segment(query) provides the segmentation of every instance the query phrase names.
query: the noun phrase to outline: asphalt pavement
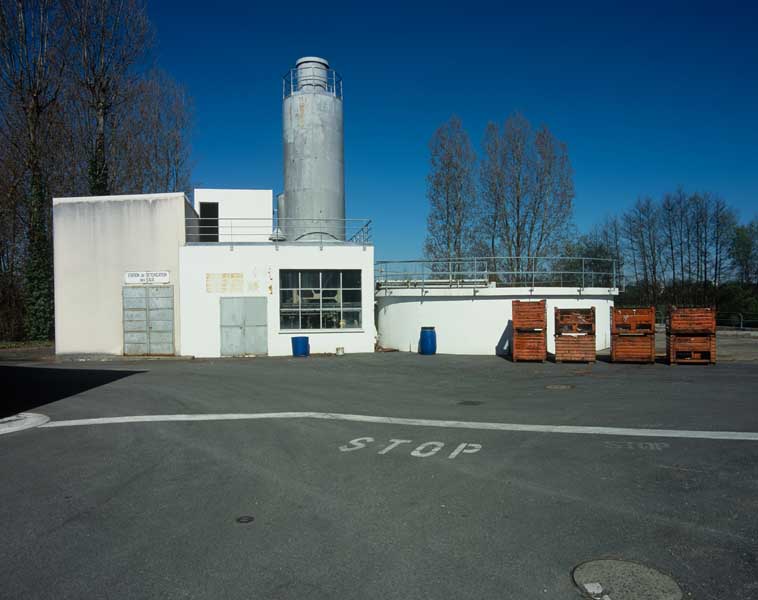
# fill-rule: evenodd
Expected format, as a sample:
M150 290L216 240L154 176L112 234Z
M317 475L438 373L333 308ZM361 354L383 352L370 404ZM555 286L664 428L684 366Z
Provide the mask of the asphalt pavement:
M671 576L686 598L758 598L758 440L697 438L700 432L758 433L758 365L754 362L725 362L713 366L516 364L494 357L423 356L390 353L334 357L42 364L19 362L0 365L0 377L11 394L1 403L4 413L30 411L50 417L46 425L0 436L0 511L4 528L0 550L0 598L383 598L569 599L582 597L570 576L576 565L596 559L634 560ZM163 416L176 420L76 424L77 419ZM533 426L574 427L575 433L536 432Z

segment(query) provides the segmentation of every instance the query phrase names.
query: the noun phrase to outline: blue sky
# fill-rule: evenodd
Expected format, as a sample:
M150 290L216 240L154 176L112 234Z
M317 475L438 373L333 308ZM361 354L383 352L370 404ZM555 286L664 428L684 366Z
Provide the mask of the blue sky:
M453 114L459 115L477 148L488 120L501 121L518 110L536 126L544 123L569 146L576 190L575 222L585 230L608 214L620 212L642 195L658 196L681 185L690 190L708 190L722 195L746 221L758 214L758 23L749 3L629 3L624 10L621 3L535 5L533 12L468 2L451 5L375 4L382 12L360 12L355 4L281 2L274 6L251 2L152 0L149 10L157 32L156 58L160 66L187 87L194 100L193 179L197 187L266 188L282 190L281 77L300 55L325 56L344 78L347 216L373 218L377 258L394 259L421 257L426 220L425 178L428 167L428 142L436 128Z

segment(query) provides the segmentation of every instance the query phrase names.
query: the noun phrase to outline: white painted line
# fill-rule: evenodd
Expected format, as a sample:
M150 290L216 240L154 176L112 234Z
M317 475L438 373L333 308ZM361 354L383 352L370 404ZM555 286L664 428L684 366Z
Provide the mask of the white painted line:
M37 413L21 413L0 420L0 435L31 428L39 426L49 421L49 417L45 415Z
M272 419L317 419L412 426L480 430L594 435L722 440L741 441L758 441L758 432L626 428L590 426L542 425L489 422L437 420L318 412L279 412L275 413L182 414L150 415L95 418L64 421L52 421L39 426L46 428L125 423L187 421L267 420Z

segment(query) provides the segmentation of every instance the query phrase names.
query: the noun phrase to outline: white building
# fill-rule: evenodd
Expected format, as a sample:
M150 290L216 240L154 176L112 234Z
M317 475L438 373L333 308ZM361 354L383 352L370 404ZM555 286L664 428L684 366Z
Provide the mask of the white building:
M447 354L490 355L509 355L512 336L512 300L547 300L547 350L553 354L555 349L555 325L553 316L555 308L596 308L596 350L602 350L610 346L610 309L619 290L606 288L585 288L537 287L453 288L443 289L381 289L376 292L378 339L380 345L404 351L417 351L421 326L435 326L438 353Z
M209 204L225 218L200 219L183 194L116 196L54 199L54 228L56 324L56 353L63 354L187 355L202 357L257 355L290 355L292 336L308 335L312 353L334 353L339 346L347 352L370 352L374 350L373 280L374 255L368 225L345 241L331 238L273 242L272 191L266 190L196 190L195 205Z
M616 293L614 272L566 266L542 272L542 262L530 262L531 284L508 284L524 275L523 269L509 272L493 267L492 258L466 265L418 265L418 272L388 270L385 263L375 283L370 221L345 219L342 80L323 58L304 57L283 79L284 192L278 196L274 214L272 190L196 189L191 204L183 193L53 199L56 336L57 354L178 355L205 357L291 354L292 337L308 336L312 353L373 352L377 337L383 346L405 351L416 351L421 326L435 326L439 353L488 354L508 352L512 299L548 299L548 348L552 350L552 308L596 306L598 350L609 345L609 311ZM535 276L560 276L560 282L535 283Z

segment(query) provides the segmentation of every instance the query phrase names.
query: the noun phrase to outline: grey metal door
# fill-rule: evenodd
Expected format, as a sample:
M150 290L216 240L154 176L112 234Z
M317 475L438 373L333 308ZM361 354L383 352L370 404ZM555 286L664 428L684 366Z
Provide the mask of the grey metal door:
M123 311L124 355L174 355L174 331L173 286L124 286L123 291Z
M222 297L220 300L221 356L238 356L267 354L267 298L251 297Z

